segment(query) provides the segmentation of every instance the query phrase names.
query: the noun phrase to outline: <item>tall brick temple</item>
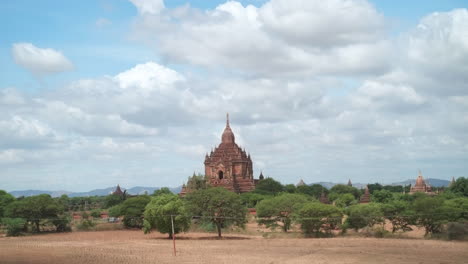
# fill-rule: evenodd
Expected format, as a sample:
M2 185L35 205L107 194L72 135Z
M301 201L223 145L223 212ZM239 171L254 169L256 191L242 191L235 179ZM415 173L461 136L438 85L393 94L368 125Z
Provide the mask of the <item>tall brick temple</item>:
M215 187L223 187L229 190L239 193L249 192L254 190L256 181L253 176L253 167L251 157L236 144L234 134L230 128L229 119L229 114L227 114L226 126L222 135L222 140L218 147L212 150L210 154L206 154L204 163L205 167L205 175L209 184Z

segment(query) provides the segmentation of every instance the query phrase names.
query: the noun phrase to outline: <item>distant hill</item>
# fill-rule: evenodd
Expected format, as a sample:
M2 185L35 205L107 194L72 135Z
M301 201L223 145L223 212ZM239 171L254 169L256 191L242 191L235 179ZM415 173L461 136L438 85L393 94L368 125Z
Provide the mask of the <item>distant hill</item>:
M102 189L97 189L86 192L53 191L41 190L28 190L12 191L9 193L16 197L25 196L30 196L42 194L48 194L54 197L58 197L64 194L68 195L70 197L105 196L111 193L115 190L116 186L106 188ZM129 189L122 188L122 190L127 190L127 193L134 195L142 194L146 193L151 194L156 190L160 189L162 187L152 187L136 186ZM449 185L451 181L447 180L429 178L424 180L428 183L434 187L445 187ZM310 185L315 184L319 184L329 189L338 184L348 184L346 183L320 182L308 184ZM415 184L415 178L410 180L388 184L382 183L380 184L384 185L404 185ZM366 184L358 183L353 183L353 186L359 189L364 188ZM168 188L174 193L179 193L181 189L181 185L180 187Z
M452 181L439 179L427 178L429 179L425 179L426 183L434 187L447 187L450 183ZM408 184L414 185L416 180L417 179L411 179L413 180L408 180L400 182L393 183L390 185L410 185Z
M440 179L428 178L429 179L425 179L426 183L427 183L434 187L447 187L450 183L452 181ZM416 180L417 179L409 179L401 182L397 182L389 184L385 183L381 183L379 184L386 185L410 185L408 184L414 185ZM307 185L319 184L323 186L328 189L332 188L334 185L341 184L348 184L346 183L321 182L315 182ZM365 188L366 184L364 183L352 183L353 187L355 187L359 189Z
M111 193L115 190L116 186L112 186L114 187L110 187L102 189L97 189L86 192L79 192L59 191L37 190L24 190L14 191L8 192L16 197L25 196L32 196L42 194L48 194L54 197L59 197L64 194L68 195L70 197L75 197L98 196L105 196ZM147 187L138 186L127 189L123 188L121 190L127 190L127 193L134 195L147 193L152 194L156 190L158 190L162 187ZM181 189L181 185L180 187L168 188L174 193L179 193Z

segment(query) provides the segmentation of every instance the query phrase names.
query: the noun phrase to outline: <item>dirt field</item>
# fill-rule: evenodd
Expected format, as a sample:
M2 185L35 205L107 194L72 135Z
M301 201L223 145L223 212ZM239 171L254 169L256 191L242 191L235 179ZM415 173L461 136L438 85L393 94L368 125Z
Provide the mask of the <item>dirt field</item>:
M78 232L57 234L49 234L20 237L6 237L0 238L0 263L4 264L35 263L47 264L62 263L468 263L468 242L451 242L431 240L409 239L344 238L312 239L297 238L283 239L267 239L257 236L228 235L222 240L215 239L214 234L200 233L182 234L177 242L177 257L172 256L172 241L157 233L145 235L140 231L123 231Z

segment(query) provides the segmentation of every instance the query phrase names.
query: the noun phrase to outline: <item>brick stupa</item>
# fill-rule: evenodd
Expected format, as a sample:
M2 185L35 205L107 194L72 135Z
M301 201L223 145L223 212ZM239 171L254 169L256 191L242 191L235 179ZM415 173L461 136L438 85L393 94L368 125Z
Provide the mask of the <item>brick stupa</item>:
M370 201L370 193L367 185L366 185L364 193L360 198L360 203L369 203Z

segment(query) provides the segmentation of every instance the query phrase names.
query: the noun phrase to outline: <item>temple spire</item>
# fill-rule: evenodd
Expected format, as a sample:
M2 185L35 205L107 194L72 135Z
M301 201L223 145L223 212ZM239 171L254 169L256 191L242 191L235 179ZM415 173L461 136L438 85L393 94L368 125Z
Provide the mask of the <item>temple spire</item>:
M229 121L229 113L226 113L226 127L229 127L230 126Z

